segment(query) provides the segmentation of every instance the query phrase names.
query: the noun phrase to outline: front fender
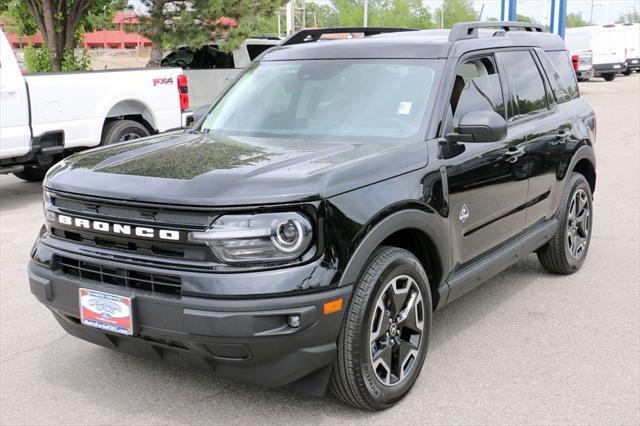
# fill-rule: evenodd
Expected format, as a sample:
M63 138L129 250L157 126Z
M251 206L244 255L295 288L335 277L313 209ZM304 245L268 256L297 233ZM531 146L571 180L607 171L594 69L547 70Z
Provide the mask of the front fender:
M378 221L366 234L358 244L348 262L339 284L341 286L353 284L359 279L361 273L370 257L378 246L387 238L396 232L407 229L414 229L422 232L430 239L433 246L438 248L437 257L440 263L439 267L441 271L449 271L451 263L451 252L450 239L446 228L442 227L436 220L437 214L413 209L407 209L395 212Z

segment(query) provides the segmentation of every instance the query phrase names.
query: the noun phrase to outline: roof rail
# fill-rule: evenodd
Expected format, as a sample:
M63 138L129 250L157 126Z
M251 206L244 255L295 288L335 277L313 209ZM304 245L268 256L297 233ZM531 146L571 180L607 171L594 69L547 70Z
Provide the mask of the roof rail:
M475 22L465 22L453 24L449 34L449 41L452 42L469 39L478 38L478 28L498 28L507 31L518 28L522 28L531 32L541 32L545 31L543 26L539 24L528 23L513 21L477 21Z
M344 28L330 28L304 29L299 31L292 35L281 43L282 46L305 43L306 42L317 42L323 34L362 33L367 36L387 33L409 31L416 31L415 29L401 28L362 27L346 27Z

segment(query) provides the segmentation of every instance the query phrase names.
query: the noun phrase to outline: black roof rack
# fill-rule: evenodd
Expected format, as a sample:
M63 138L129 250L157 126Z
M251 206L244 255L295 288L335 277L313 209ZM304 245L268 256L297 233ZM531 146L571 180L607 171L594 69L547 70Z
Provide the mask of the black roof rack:
M339 34L343 33L347 34L352 33L362 33L367 36L387 33L409 31L416 31L415 29L399 28L364 27L346 27L344 28L330 28L304 29L299 31L292 35L281 43L283 46L303 43L308 42L316 42L325 34Z
M466 22L453 24L449 34L449 41L452 42L469 39L478 38L478 28L498 28L507 31L518 28L521 28L527 31L534 32L544 32L544 27L539 24L528 23L513 21L478 21L474 22Z

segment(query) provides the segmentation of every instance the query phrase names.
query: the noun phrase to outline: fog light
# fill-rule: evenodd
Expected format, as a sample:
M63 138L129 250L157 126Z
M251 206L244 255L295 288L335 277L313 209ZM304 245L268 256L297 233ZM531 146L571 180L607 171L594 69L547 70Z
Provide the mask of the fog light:
M298 328L300 325L300 316L298 315L290 315L288 318L288 325L293 328Z

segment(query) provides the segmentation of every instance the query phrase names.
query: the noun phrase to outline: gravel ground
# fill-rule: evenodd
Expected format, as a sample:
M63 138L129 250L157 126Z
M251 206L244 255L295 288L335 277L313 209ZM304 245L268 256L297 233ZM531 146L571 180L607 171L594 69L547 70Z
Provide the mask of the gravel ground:
M286 391L239 385L213 376L175 368L98 347L66 335L43 306L29 293L26 272L28 254L42 221L40 186L0 175L0 424L157 424L200 423L259 424L270 423L445 424L640 424L640 201L640 155L640 74L607 83L600 79L580 85L583 93L597 111L598 188L595 197L594 232L589 257L581 271L568 277L546 275L533 255L435 314L431 344L425 367L409 397L395 407L382 413L364 413L344 406L332 398L301 397Z

